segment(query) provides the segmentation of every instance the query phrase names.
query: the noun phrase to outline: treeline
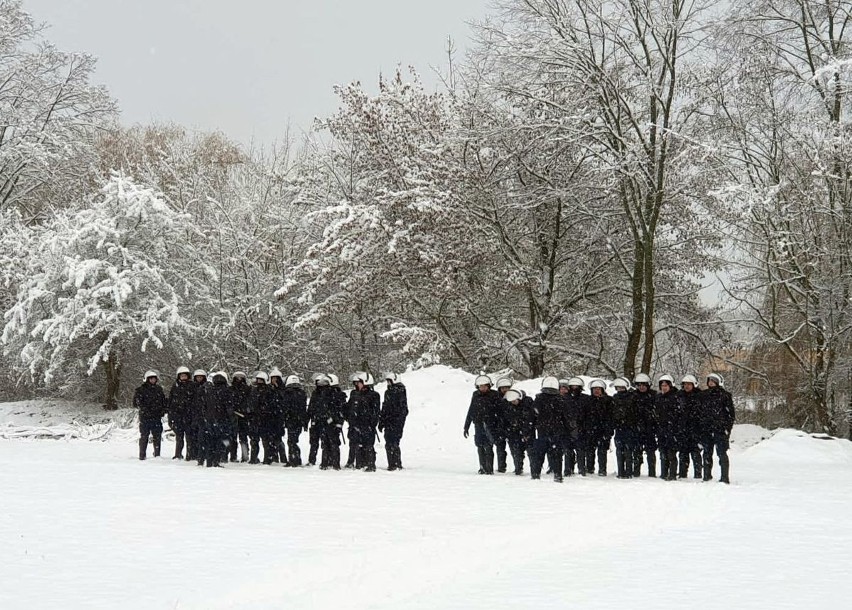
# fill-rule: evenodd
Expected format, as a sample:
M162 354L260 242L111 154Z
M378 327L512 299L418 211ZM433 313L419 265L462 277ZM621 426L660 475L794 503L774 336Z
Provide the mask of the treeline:
M153 362L167 370L188 359L212 369L381 370L440 361L478 371L512 370L517 376L540 376L544 370L613 377L644 372L723 370L732 392L777 415L772 424L845 432L852 398L849 356L852 256L850 167L848 2L767 1L499 0L488 19L473 26L474 44L463 58L450 48L439 90L427 90L412 69L380 77L378 87L340 86L338 112L317 122L315 135L259 150L246 149L218 133L197 134L175 125L120 127L115 102L90 82L93 58L54 50L18 1L0 0L0 178L3 335L6 393L100 392L110 407L127 398L128 383ZM718 297L699 297L701 283L719 276Z

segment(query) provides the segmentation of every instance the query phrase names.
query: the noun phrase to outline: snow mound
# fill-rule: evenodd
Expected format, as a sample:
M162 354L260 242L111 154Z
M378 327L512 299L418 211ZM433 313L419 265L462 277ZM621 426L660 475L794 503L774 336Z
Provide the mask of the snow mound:
M134 409L120 409L109 413L96 404L63 401L43 400L32 400L4 403L0 404L0 439L60 439L105 440L116 435L123 439L135 434L136 414Z
M768 429L754 424L739 424L734 426L731 433L730 442L732 448L746 449L770 438L774 433Z
M781 463L790 463L814 465L843 464L852 464L852 442L838 438L811 435L801 431L790 429L782 429L774 432L770 438L749 448L744 454L751 465L771 465Z

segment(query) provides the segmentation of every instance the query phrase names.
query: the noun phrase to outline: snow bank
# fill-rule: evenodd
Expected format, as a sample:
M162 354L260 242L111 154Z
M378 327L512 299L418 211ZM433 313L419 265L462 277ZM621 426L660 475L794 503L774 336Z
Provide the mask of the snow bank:
M787 464L791 463L817 465L838 464L852 466L852 442L842 439L810 435L801 431L789 429L782 429L774 432L770 438L753 446L746 451L744 455L752 465L774 465L782 463Z
M0 403L0 439L58 439L105 440L115 435L120 440L126 440L135 427L136 415L134 409L121 409L109 412L103 410L100 406L90 403L47 400L31 400L4 403Z

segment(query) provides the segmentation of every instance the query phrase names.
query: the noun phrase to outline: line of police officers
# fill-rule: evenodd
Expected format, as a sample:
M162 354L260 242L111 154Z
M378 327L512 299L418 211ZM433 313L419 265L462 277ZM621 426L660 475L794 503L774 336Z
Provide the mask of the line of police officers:
M139 460L146 459L149 436L153 438L154 457L159 457L163 430L162 417L168 414L168 423L176 438L174 459L182 459L186 447L186 460L216 468L226 461L238 461L259 464L281 463L286 466L302 466L299 438L302 432L308 432L310 444L308 464L315 465L321 447L321 468L340 470L340 448L344 422L348 427L349 455L345 467L376 471L375 443L379 432L383 431L389 470L402 469L400 443L408 413L406 389L394 372L385 373L387 385L383 403L375 389L372 375L358 371L350 377L354 388L347 397L334 374L318 373L312 376L313 388L309 399L298 376L292 374L286 377L277 369L255 372L253 383L249 386L245 372L234 372L229 382L226 372L213 372L209 381L206 371L179 367L168 399L159 383L157 371L146 371L144 383L134 393L134 408L138 409L140 430Z
M729 483L729 436L736 417L731 394L724 389L722 376L714 373L707 376L706 389L701 390L694 375L683 376L680 390L676 390L671 375L662 375L658 381L659 392L651 388L651 378L643 373L634 378L635 390L624 377L614 380L612 397L607 392L607 382L599 378L589 382L589 394L584 394L584 381L577 377L559 380L555 377L544 377L539 394L534 399L514 387L511 378L500 378L494 391L489 376L478 376L463 429L466 439L473 424L481 474L493 474L495 449L498 472L506 472L507 444L512 456L516 475L523 474L525 452L529 456L531 477L539 480L545 456L555 480L561 483L564 475L595 473L596 457L599 476L607 475L607 455L614 436L618 478L640 477L643 455L647 462L648 477L656 477L656 451L660 454L660 478L669 481L687 477L691 458L695 479L712 480L713 452L717 453L721 470L720 482Z

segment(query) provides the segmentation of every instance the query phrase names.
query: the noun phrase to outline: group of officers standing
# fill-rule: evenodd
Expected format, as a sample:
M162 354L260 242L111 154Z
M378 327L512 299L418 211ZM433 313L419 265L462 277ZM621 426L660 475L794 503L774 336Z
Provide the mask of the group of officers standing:
M497 381L497 390L492 389L492 379L485 375L478 376L463 429L466 438L473 423L481 474L494 474L494 454L496 450L498 472L507 472L507 444L512 456L516 475L523 474L525 453L529 456L532 479L539 479L546 455L553 478L559 482L576 472L583 476L594 473L596 457L599 476L607 476L607 454L614 437L618 478L639 477L646 458L648 476L656 477L656 452L660 453L660 478L669 481L687 477L692 459L694 478L712 480L713 452L717 453L721 471L720 482L729 483L729 436L736 417L731 394L724 389L722 376L712 373L706 377L706 389L701 390L694 375L683 376L679 391L670 375L659 376L657 390L652 389L652 379L645 373L636 375L633 389L627 379L619 378L612 382L613 395L607 393L608 383L601 379L590 380L588 395L582 378L559 379L550 376L543 379L540 392L534 399L515 387L512 379L505 377Z
M167 398L159 382L159 374L152 370L145 372L145 382L134 393L134 408L138 409L140 430L139 459L145 460L150 436L153 440L154 457L159 457L163 430L162 419L166 414L176 440L174 459L182 459L186 448L186 460L210 467L218 467L231 460L258 464L280 463L286 466L297 467L303 464L298 440L303 432L308 432L310 445L308 464L314 466L321 448L321 469L341 470L340 445L346 423L349 454L345 467L376 471L375 443L379 432L383 432L389 470L402 469L400 442L408 413L406 389L393 371L385 374L387 385L383 402L375 389L373 376L365 372L357 372L350 377L354 387L347 398L335 374L318 373L312 376L313 387L309 397L299 377L295 373L285 377L278 369L256 372L250 386L245 372L235 372L230 376L220 370L209 375L203 370L190 371L188 367L180 367Z

